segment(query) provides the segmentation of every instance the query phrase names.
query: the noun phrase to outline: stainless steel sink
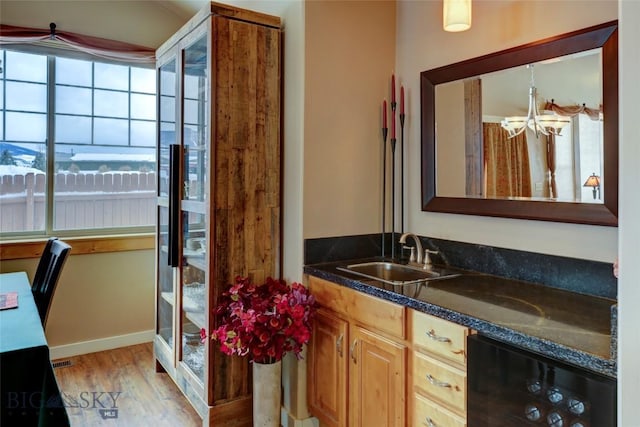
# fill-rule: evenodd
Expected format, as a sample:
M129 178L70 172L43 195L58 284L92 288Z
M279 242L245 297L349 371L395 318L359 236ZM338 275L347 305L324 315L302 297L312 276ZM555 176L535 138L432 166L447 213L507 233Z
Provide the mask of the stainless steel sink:
M393 285L404 285L456 277L460 275L460 273L436 267L426 269L416 266L380 261L347 265L346 267L338 267L336 269Z

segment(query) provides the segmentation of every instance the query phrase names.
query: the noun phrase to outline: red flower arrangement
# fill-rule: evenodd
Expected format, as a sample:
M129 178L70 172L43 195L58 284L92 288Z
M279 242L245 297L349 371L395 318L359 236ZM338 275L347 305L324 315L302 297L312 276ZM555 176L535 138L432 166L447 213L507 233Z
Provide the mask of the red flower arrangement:
M271 363L281 360L287 352L292 351L299 359L304 345L309 341L311 334L311 324L317 305L315 299L303 285L294 282L289 287L285 281L268 278L265 284L259 285L252 284L248 278L237 277L235 283L222 294L218 306L213 310L218 319L218 327L211 333L211 338L220 342L221 351L228 355L248 356L252 362ZM207 332L202 330L201 335L204 341Z

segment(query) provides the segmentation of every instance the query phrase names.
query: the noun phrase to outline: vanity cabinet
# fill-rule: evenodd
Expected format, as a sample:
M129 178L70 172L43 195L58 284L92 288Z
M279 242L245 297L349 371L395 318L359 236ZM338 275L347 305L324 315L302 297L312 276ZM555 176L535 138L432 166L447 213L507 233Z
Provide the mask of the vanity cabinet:
M309 407L311 412L320 419L324 426L347 426L348 367L350 359L345 356L345 346L349 346L349 323L345 318L331 310L320 308L317 313L313 323L313 330L307 353L308 360L307 364L308 372L307 376Z
M467 386L466 381L466 338L472 331L467 328L427 314L409 309L409 317L412 352L410 372L411 383L409 392L412 421L411 425L415 426L466 427Z
M157 50L158 104L158 176L156 264L156 332L154 347L157 369L166 371L202 418L204 426L251 426L252 415L250 370L246 358L229 357L220 352L218 343L208 339L201 341L200 331L212 332L217 326L212 311L221 293L239 276L249 277L256 283L263 283L268 276L279 277L281 260L280 177L281 18L210 2Z
M316 277L308 277L308 287L321 306L315 319L307 359L308 404L310 412L320 420L321 426L389 426L404 427L406 423L406 370L408 349L406 339L406 309L398 305L336 284Z

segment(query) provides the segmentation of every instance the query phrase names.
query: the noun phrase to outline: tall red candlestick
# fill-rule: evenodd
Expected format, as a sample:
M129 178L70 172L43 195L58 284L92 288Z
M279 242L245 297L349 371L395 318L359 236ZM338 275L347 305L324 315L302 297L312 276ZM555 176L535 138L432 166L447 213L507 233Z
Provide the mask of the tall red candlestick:
M383 111L383 123L382 128L385 129L387 128L387 104L386 100L384 100L382 109Z
M392 140L396 139L396 133L395 128L396 130L395 121L396 123L395 116L395 109L392 109L391 129L391 138Z
M402 85L400 88L400 114L403 115L404 115L405 111L404 110L404 88Z
M393 109L393 103L394 105L396 101L395 90L395 76L396 75L392 74L391 83L391 99L392 107Z

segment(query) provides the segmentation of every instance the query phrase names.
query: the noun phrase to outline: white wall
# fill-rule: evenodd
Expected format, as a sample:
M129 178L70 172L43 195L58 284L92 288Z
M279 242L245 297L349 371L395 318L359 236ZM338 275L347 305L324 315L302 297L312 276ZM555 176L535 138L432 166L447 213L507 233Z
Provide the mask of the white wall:
M640 311L638 307L640 300L640 264L638 260L640 253L640 202L637 184L640 180L640 169L638 165L640 158L640 129L637 118L637 103L640 98L640 86L637 79L640 74L640 51L636 43L640 38L640 27L638 23L640 16L640 2L627 0L619 0L620 30L620 123L621 127L620 144L620 171L619 175L620 187L619 241L620 261L619 293L618 397L619 409L618 426L635 427L640 425L637 407L640 394L640 342Z
M442 1L408 1L402 0L398 2L397 23L397 68L407 83L408 98L406 182L407 194L407 229L418 234L447 239L570 257L612 262L617 254L617 228L447 214L422 212L420 196L420 172L419 73L422 71L597 24L617 19L617 4L611 0L589 1L473 1L473 28L461 33L447 33L442 30Z

